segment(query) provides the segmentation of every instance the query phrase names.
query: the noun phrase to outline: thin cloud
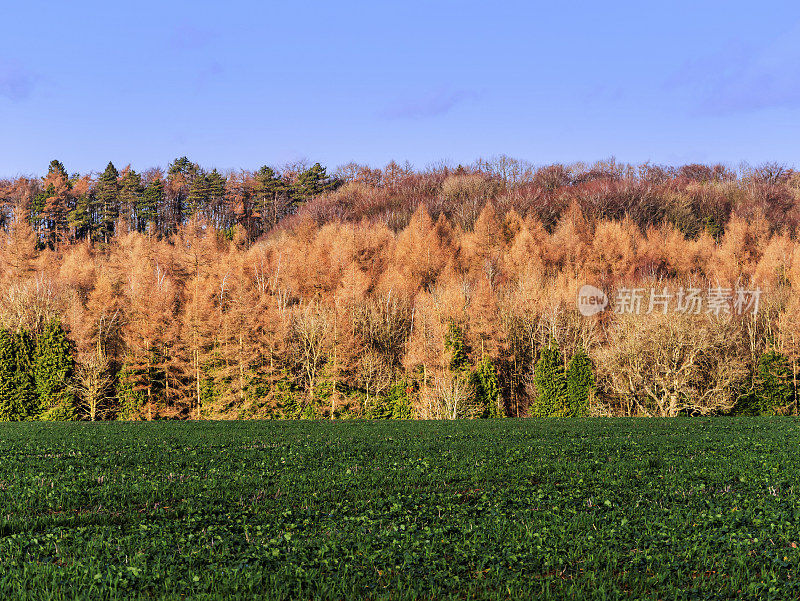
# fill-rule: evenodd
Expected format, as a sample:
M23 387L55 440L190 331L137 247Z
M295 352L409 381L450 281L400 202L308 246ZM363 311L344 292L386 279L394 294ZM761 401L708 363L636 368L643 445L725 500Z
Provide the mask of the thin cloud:
M685 90L691 95L695 111L701 114L722 114L738 112L748 112L772 108L800 108L800 26L795 26L789 31L761 47L746 46L740 43L732 43L717 53L686 63L678 72L665 82L665 87Z
M0 61L0 96L4 97L13 101L18 102L27 99L32 94L35 83L35 79L34 75L17 64L10 62Z
M465 101L475 97L475 92L462 90L458 91L447 91L441 90L419 98L403 102L380 113L384 117L390 119L418 119L439 116L447 113L457 106Z

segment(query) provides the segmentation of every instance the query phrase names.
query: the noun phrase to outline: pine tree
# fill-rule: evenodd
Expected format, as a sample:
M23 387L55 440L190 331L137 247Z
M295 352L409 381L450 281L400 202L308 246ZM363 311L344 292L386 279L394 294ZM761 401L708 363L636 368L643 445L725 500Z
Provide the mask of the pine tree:
M167 176L169 203L167 208L165 221L163 225L167 233L171 233L184 224L187 210L187 197L190 187L196 179L203 176L200 167L184 156L174 160L169 166Z
M273 169L267 166L262 166L254 177L255 209L261 220L260 234L277 225L278 221L288 209L287 195L288 189L283 180L277 176Z
M74 362L71 353L71 345L60 323L55 320L48 323L38 337L33 364L33 372L36 392L38 400L38 412L40 419L53 419L60 420L73 419L75 411L73 397L71 391L71 378L73 374Z
M50 164L47 175L43 181L44 190L35 196L31 204L31 212L33 220L45 243L55 249L65 236L68 225L68 215L71 209L72 196L70 192L71 184L63 165L58 161L53 160Z
M147 185L139 198L135 208L137 228L141 233L149 230L155 231L157 223L158 209L163 206L165 195L164 184L162 178L156 178Z
M129 168L125 169L120 181L119 199L120 213L134 230L141 231L137 222L137 207L144 189L142 183L142 179L140 174Z
M300 200L306 200L330 190L335 189L341 182L335 178L330 177L327 173L327 169L316 162L313 166L300 173L294 186L295 195Z
M596 388L595 379L591 360L584 350L580 346L570 361L566 373L566 393L569 416L583 416L587 413L589 402Z
M209 209L211 213L208 218L215 223L221 223L222 221L216 213L221 211L223 203L225 202L226 186L226 178L217 171L217 169L213 169L206 177L206 185L208 196L207 200Z
M82 239L92 235L94 228L94 223L92 211L94 210L94 201L91 193L87 192L78 196L75 200L74 205L67 217L67 224L71 228L74 239Z
M206 211L209 201L210 191L209 180L208 176L201 171L193 179L189 185L186 200L186 217L190 218L199 213Z
M99 225L97 233L97 239L106 242L114 235L114 225L119 214L119 184L118 180L119 174L112 162L109 162L105 170L99 179L95 191L95 208L97 221Z
M540 358L536 365L534 373L534 382L537 393L536 397L531 407L531 412L534 416L543 417L563 416L566 412L567 385L562 356L559 349L552 342L542 350Z

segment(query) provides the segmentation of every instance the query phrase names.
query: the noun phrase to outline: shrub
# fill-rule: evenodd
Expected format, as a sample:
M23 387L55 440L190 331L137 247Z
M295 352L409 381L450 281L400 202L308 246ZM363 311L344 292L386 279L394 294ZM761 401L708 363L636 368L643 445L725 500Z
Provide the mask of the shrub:
M385 396L374 397L369 407L365 409L364 416L368 419L409 419L413 418L413 411L409 397L410 387L406 381L400 381L393 385Z
M139 418L141 409L147 402L147 396L146 391L137 388L136 383L142 378L141 370L137 370L127 362L125 362L119 372L117 380L117 395L119 403L119 409L117 415L118 419L129 420L133 420Z
M591 360L582 347L579 347L569 363L566 373L566 392L568 412L572 416L583 416L587 414L589 403L596 389L596 384Z
M534 382L537 394L531 406L531 414L538 417L564 416L566 412L567 386L562 356L559 349L552 342L542 350L540 358L536 365L534 373Z
M37 398L32 366L35 346L29 334L24 331L16 333L6 330L0 330L0 421L12 421L28 419L37 412Z
M484 355L476 367L473 373L474 377L474 385L476 400L479 410L479 416L485 418L496 418L505 417L500 391L500 383L496 368L490 356Z
M787 358L774 349L763 354L758 361L754 383L754 393L751 407L754 414L767 415L774 415L790 405L794 398L794 389L791 369Z
M61 325L56 319L46 325L38 337L33 365L33 373L38 403L39 419L55 420L74 419L75 415L74 399L71 389L74 361L71 355L71 345Z

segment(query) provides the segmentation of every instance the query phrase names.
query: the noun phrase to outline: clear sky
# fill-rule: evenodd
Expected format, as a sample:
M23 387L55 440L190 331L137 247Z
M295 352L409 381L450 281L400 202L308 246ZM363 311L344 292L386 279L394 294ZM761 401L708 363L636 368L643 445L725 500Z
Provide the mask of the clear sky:
M537 163L592 161L613 156L622 161L679 164L690 162L760 163L769 160L800 166L800 2L726 1L456 2L295 2L229 1L43 2L6 2L0 39L0 176L43 173L52 157L60 159L71 173L101 170L109 160L141 170L184 155L208 168L253 168L305 158L333 167L352 160L381 167L392 158L422 167L441 158L456 163L503 154Z

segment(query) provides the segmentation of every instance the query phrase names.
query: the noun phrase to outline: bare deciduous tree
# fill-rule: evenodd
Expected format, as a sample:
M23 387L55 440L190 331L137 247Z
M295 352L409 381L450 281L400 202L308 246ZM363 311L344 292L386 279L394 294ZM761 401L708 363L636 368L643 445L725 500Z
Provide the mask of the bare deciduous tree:
M675 416L682 412L704 415L728 411L734 406L737 396L737 386L747 374L743 345L736 335L737 327L730 321L705 316L652 314L619 316L607 347L603 350L601 362L605 386L622 402L624 413L657 416Z
M109 360L103 355L92 355L85 361L77 365L75 377L75 386L79 401L78 407L82 416L90 421L95 421L105 417L112 399L111 390L113 379L109 369Z

